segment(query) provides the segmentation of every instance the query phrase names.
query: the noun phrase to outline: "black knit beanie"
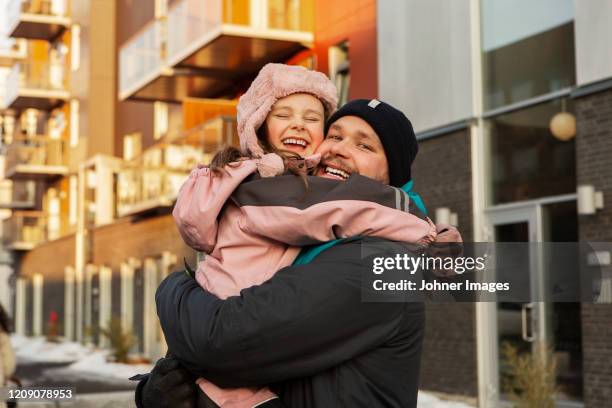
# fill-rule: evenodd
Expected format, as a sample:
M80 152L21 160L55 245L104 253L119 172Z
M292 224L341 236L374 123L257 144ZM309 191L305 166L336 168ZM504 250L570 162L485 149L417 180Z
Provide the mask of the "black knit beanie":
M411 166L418 152L418 143L411 123L404 113L388 104L378 100L357 99L349 102L336 111L327 121L325 127L325 135L332 123L345 116L356 116L367 122L373 129L381 141L388 163L390 186L401 187L411 179Z

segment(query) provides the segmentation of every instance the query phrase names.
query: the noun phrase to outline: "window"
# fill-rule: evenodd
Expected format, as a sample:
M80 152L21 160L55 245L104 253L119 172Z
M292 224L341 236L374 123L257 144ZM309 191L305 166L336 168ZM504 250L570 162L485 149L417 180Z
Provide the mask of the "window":
M157 140L161 138L168 133L169 125L169 113L168 104L163 102L157 101L154 104L154 139Z
M483 61L484 103L486 110L514 103L563 89L575 84L574 10L572 0L541 0L537 2L526 0L508 1L482 0L482 39Z
M566 110L572 112L571 99L563 103L561 99L494 117L486 122L490 143L491 161L492 205L571 193L576 192L575 145L574 139L563 141L554 137L550 129L550 121L558 113Z
M71 175L69 178L69 225L77 225L77 215L78 183L78 179L76 175Z
M124 160L131 160L140 155L142 148L142 141L141 143L142 135L139 133L133 133L124 136L123 151L123 156Z
M79 101L73 98L70 103L70 147L78 147L79 137Z
M76 24L71 27L71 71L77 71L80 66L80 44L81 46L80 38L81 32L80 25Z
M348 96L350 81L350 69L348 49L348 42L346 41L336 46L330 47L329 52L328 64L329 66L329 76L336 86L339 94L339 106L344 105L348 100Z

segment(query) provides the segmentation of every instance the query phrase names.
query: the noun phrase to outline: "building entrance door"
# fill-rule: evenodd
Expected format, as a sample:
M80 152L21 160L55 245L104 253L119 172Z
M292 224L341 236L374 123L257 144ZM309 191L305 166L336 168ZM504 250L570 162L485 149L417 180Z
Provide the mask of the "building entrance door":
M508 384L512 377L507 358L502 349L507 345L512 347L522 354L527 353L538 359L548 347L552 352L552 357L556 362L557 407L579 407L582 400L582 359L580 303L556 303L535 301L530 303L499 302L495 304L495 319L489 332L498 357L491 362L491 372L497 373L499 405L503 406L508 402L509 394ZM488 210L488 220L493 239L497 242L523 242L527 243L546 242L578 242L576 201L537 200L532 202L518 203ZM554 263L545 257L542 246L530 245L516 251L520 258L512 263L529 271L529 292L534 300L542 299L545 292L549 290L549 277L555 272ZM577 257L570 256L562 262L576 262L576 274L579 269Z

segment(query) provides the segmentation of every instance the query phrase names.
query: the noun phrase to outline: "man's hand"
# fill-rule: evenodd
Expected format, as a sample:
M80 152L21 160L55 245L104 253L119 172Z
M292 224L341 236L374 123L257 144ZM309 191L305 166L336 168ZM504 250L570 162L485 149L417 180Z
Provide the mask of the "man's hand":
M196 408L197 387L194 376L182 367L176 358L170 357L159 359L142 388L141 396L142 407L147 408L164 408L168 407L183 408Z
M427 248L427 256L434 258L455 258L461 256L463 253L463 240L457 228L453 226L445 224L436 224L437 235L436 240ZM441 268L443 269L436 269L431 271L435 276L445 278L451 278L459 276L454 270Z

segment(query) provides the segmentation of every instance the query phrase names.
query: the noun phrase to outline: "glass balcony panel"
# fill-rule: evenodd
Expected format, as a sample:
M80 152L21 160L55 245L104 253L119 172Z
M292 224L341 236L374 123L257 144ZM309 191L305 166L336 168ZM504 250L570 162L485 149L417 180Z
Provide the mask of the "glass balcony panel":
M46 110L50 109L57 105L62 100L67 100L69 96L67 89L67 80L64 67L58 64L51 64L41 61L28 61L14 65L7 77L5 85L4 100L5 106L11 108L34 108Z
M3 97L3 106L8 107L10 103L17 99L19 92L20 68L20 64L15 64L6 77L5 82L5 91Z
M6 4L6 14L5 21L7 25L5 26L8 28L7 32L10 31L18 24L21 12L22 4L22 0L9 0Z
M17 3L21 3L21 10L23 13L49 15L62 17L66 15L67 7L67 0L8 0Z
M25 40L21 39L9 38L0 33L0 66L12 67L16 61L22 60L26 58L26 47Z
M3 241L4 245L10 248L18 250L28 250L45 241L46 231L45 218L44 213L35 211L14 211L10 218L3 220Z
M36 206L36 186L34 182L30 181L18 181L14 182L11 180L0 180L0 209L24 209L28 208L31 209Z
M187 97L216 97L234 85L235 81L250 76L270 61L287 59L305 48L304 44L313 41L313 0L274 1L270 0L177 0L170 6L166 17L155 20L122 46L120 52L119 94L121 99L180 102Z
M171 64L176 63L195 51L194 47L198 47L205 42L212 40L212 38L220 29L222 22L222 5L220 0L183 0L176 3L168 12L168 28L167 32L168 36L168 60Z
M8 178L25 178L38 176L42 177L46 175L50 177L67 173L66 165L65 142L60 139L54 139L44 136L25 137L21 136L6 148L6 166Z
M12 182L9 180L2 180L0 183L0 208L10 208L12 201Z
M313 31L313 15L312 11L314 6L312 0L268 0L268 28L295 31Z
M66 0L8 0L6 11L6 23L8 33L12 36L19 38L39 39L46 40L52 40L70 25L70 21L67 17L68 5Z
M120 96L124 97L147 83L160 73L164 66L165 62L163 58L163 50L165 46L165 29L163 20L155 20L150 23L139 33L133 37L124 45L120 48L119 62L120 66L119 73L119 84Z
M178 194L179 189L187 178L191 170L199 164L208 164L215 151L222 147L233 143L236 139L236 128L235 119L231 117L218 117L176 137L169 141L161 143L145 151L142 155L130 162L126 162L117 174L117 213L120 217L150 210L161 207L168 207L172 205Z

